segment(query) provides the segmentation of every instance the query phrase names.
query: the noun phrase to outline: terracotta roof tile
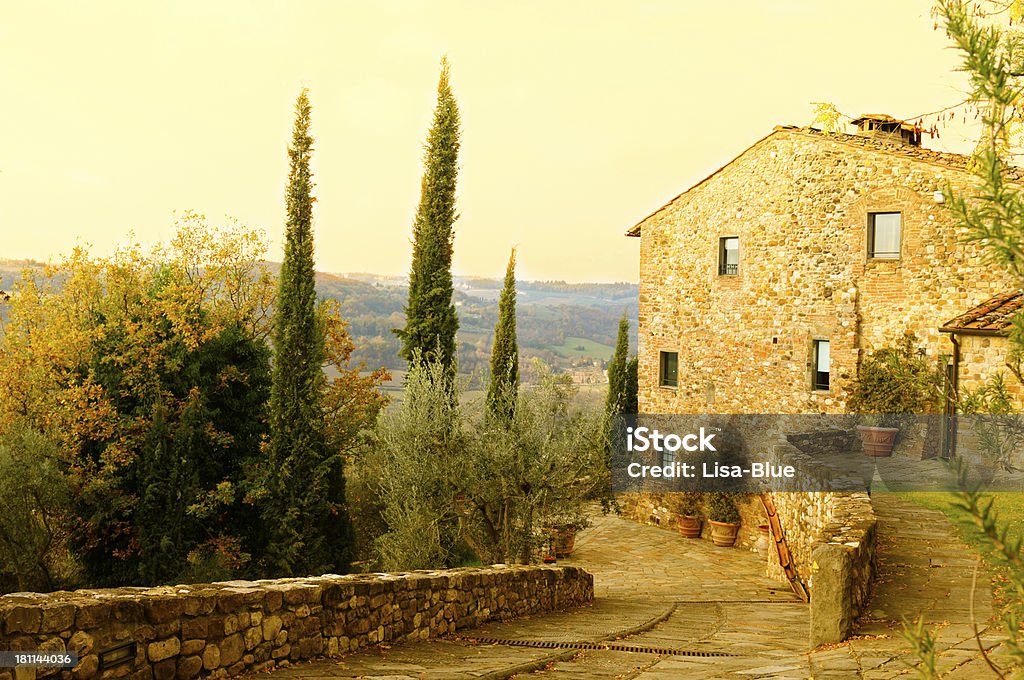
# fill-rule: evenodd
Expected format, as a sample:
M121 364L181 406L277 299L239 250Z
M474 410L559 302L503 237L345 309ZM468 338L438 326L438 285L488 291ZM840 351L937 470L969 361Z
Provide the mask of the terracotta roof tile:
M940 331L951 333L961 333L1008 334L1013 318L1024 306L1024 292L1018 291L1010 291L995 296L951 320L942 326Z

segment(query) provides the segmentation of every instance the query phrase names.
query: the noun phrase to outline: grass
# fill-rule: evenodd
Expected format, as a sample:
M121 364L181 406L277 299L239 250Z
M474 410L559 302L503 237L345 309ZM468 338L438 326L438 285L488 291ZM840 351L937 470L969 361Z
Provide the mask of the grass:
M573 337L566 337L565 342L561 345L550 348L558 355L569 358L577 358L588 357L606 360L610 359L614 351L613 347L596 342L585 338Z

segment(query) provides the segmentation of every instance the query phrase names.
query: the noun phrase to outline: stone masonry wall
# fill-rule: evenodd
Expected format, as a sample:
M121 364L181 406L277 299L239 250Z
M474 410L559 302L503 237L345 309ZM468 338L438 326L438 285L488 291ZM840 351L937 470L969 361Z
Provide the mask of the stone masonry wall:
M496 566L443 571L323 577L151 588L129 588L36 594L17 594L0 597L0 649L16 651L77 651L80 661L73 670L46 670L38 673L63 680L128 677L132 680L190 680L198 676L223 677L262 670L322 655L337 656L369 645L434 638L490 621L572 607L593 599L593 576L575 567ZM101 651L134 642L135 648L130 663L101 669ZM16 680L34 680L36 669L18 668ZM0 680L15 680L14 671L0 668Z
M992 295L1013 288L1013 280L1003 269L985 264L980 244L963 244L965 233L932 195L949 181L961 191L972 182L966 170L933 161L939 154L909 148L897 154L847 136L833 137L796 129L779 129L702 183L677 198L641 223L639 340L640 410L646 413L842 413L862 353L893 343L906 331L914 332L930 358L951 353L951 342L937 331L941 325ZM867 258L868 213L902 211L901 257L897 261ZM831 340L831 388L826 391L811 390L812 346L815 339ZM719 237L739 237L739 275L718 275ZM678 388L659 386L659 351L679 352Z
M621 493L618 498L622 516L637 522L653 525L673 531L678 531L678 512L679 494L675 493L645 492ZM741 523L735 547L739 549L753 550L759 535L758 526L767 522L763 506L757 496L752 494L744 494L733 497L741 516ZM702 524L701 539L711 541L711 525L705 520Z
M1007 355L1010 349L1007 337L992 336L986 337L979 336L961 335L959 339L961 346L959 389L961 396L968 391L983 387L994 374L1002 371L1008 391L1015 399L1018 407L1024 409L1024 387L1012 375L1006 366Z
M877 519L872 508L868 494L860 491L798 492L775 492L772 497L797 571L804 583L810 586L813 610L815 596L822 602L841 602L846 622L844 628L848 635L856 618L861 614L870 594L871 583L875 573L877 549L876 538ZM836 484L830 482L831 470L825 465L815 465L817 451L814 446L798 448L787 443L774 447L771 458L778 464L791 464L806 472L802 482L809 488L836 488ZM831 566L844 572L842 592L822 592L836 587L836 581L818 582L818 575L824 566ZM786 579L776 551L769 551L768 574L780 580ZM818 437L811 435L787 438L793 441L808 437L824 443L849 441L849 433L841 436L831 432ZM815 554L840 554L839 565L821 565ZM821 546L828 546L834 550L818 553ZM844 476L850 472L845 468L840 474Z

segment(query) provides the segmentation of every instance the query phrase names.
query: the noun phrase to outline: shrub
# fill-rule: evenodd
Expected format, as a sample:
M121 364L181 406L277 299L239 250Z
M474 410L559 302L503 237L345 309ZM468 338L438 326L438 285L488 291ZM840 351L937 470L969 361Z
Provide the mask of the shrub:
M853 412L879 416L873 419L879 426L898 427L903 420L902 415L930 413L936 408L942 395L944 375L937 367L932 365L925 356L917 354L914 349L915 336L907 332L896 346L878 349L862 361L854 387L848 403Z
M701 492L694 492L692 493L679 493L675 494L677 498L675 505L674 510L677 515L684 516L698 517L703 516L705 511L703 506L704 504Z
M405 400L398 409L381 420L377 445L360 459L359 479L375 481L387 530L375 542L382 567L388 570L441 567L465 563L473 558L463 550L468 545L483 563L530 561L543 541L542 527L583 527L588 523L582 509L585 500L601 482L603 459L601 417L597 411L578 411L570 407L576 388L563 376L554 376L544 367L534 367L538 385L520 395L512 420L497 426L485 416L480 402L466 407L459 405L458 390L446 376L446 367L436 362L414 362L408 375Z
M712 521L737 524L741 522L741 517L738 508L729 493L713 493L710 498L707 507L708 518Z
M69 485L57 462L57 447L48 437L20 422L9 429L0 440L0 591L49 591L69 584L74 580L76 566L68 551L66 530L69 513Z

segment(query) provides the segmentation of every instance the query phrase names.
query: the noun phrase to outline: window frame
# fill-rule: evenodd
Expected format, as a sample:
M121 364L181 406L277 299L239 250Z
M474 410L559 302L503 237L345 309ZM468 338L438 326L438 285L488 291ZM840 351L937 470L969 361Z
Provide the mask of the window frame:
M895 210L886 210L882 211L873 211L868 213L867 238L867 260L891 261L900 260L902 255L903 219L902 221L903 211ZM897 215L899 218L899 223L897 227L897 249L894 253L894 256L887 256L894 251L886 251L886 256L878 256L875 249L876 233L876 218L881 215Z
M738 276L740 272L740 245L738 236L724 236L719 238L718 271L718 276ZM735 264L731 265L726 261L726 253L730 250L726 248L727 241L736 241L736 260ZM729 271L730 266L735 267L734 271Z
M816 338L812 340L811 385L812 392L829 392L831 388L831 343L829 338ZM828 351L829 371L819 371L821 345L824 344L828 346ZM826 381L823 386L819 379L821 374L824 374Z
M659 355L658 382L659 387L675 389L678 388L678 351L660 350ZM674 355L675 359L675 376L673 380L669 381L666 374L666 360L669 355Z

